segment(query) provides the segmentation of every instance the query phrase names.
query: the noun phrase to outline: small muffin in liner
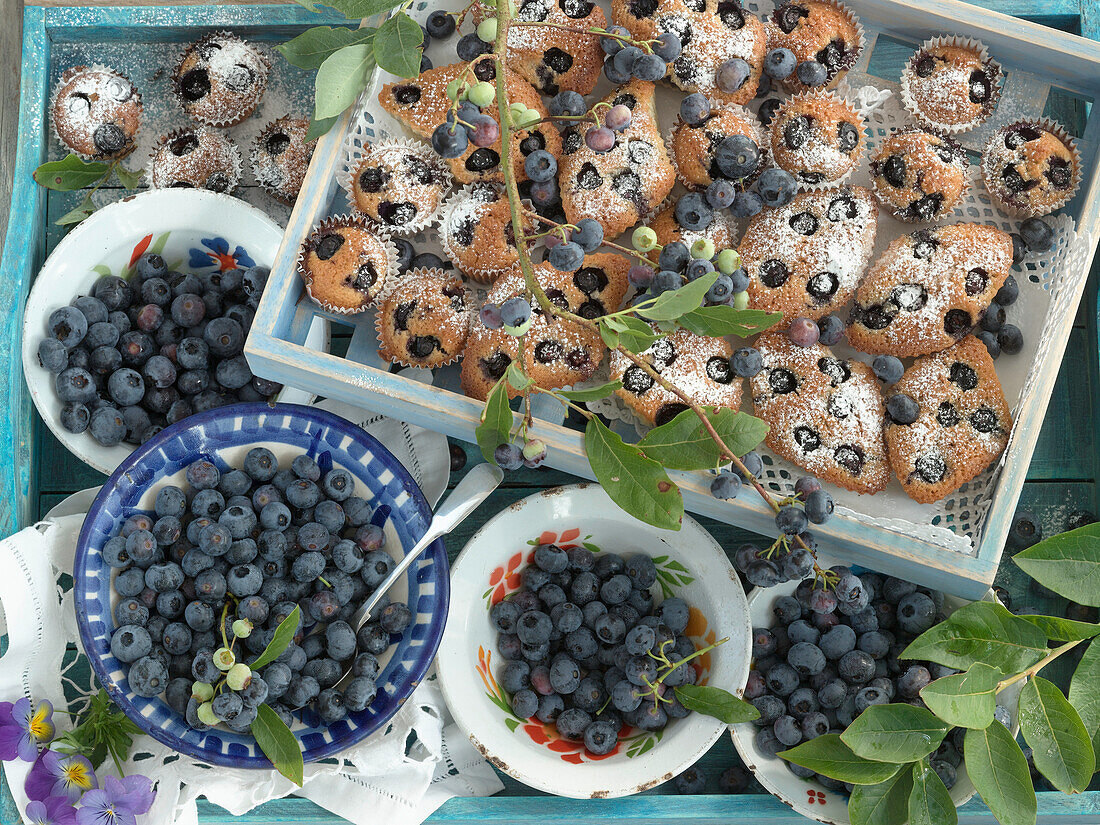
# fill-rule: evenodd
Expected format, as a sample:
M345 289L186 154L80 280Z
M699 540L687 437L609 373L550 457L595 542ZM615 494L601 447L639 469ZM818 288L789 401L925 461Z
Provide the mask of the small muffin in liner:
M1000 65L990 57L985 46L976 39L953 35L934 37L924 42L910 58L901 75L901 103L919 124L930 129L949 134L958 134L971 130L985 121L995 109L1001 93L1004 77Z
M911 128L895 131L881 141L870 161L872 187L878 202L898 220L911 223L928 222L948 216L961 201L970 186L969 162L964 148L949 136L923 129Z
M1019 121L1004 126L995 132L984 149L981 167L983 180L994 204L1005 214L1026 217L1047 215L1065 205L1076 193L1082 178L1081 157L1075 141L1060 123L1047 118Z
M216 130L203 126L176 129L161 138L152 152L146 172L146 178L150 188L202 188L221 193L231 193L239 184L241 177L241 153L235 143Z
M250 154L251 168L257 181L270 196L284 204L293 205L300 190L310 163L316 144L316 140L306 141L309 123L307 119L294 117L289 114L270 122L256 135Z
M518 249L508 201L502 186L486 183L468 185L452 194L443 206L439 223L439 240L444 252L461 271L480 283L491 283L518 262ZM533 226L532 219L525 213L523 232L531 233Z
M463 280L456 274L437 269L416 269L403 275L381 300L375 321L380 343L379 355L392 363L431 369L453 363L463 352L471 325L472 309Z
M336 175L337 181L346 193L352 208L388 229L394 235L409 236L428 228L438 219L445 198L451 189L453 178L445 162L426 144L408 139L391 139L372 144L350 146L345 164L339 168Z
M717 147L724 137L739 135L750 138L760 150L759 161L755 171L734 183L750 185L769 163L767 134L754 113L743 107L710 99L711 114L702 124L691 126L678 117L675 123L664 135L665 144L678 179L685 187L695 190L704 190L717 179L726 179L716 161Z
M788 48L795 54L797 63L816 61L825 67L827 79L823 86L809 87L799 81L794 71L778 84L792 93L834 88L860 57L865 41L864 29L858 17L839 0L794 0L777 6L764 23L768 37L767 49Z
M834 187L846 182L859 164L866 145L864 118L854 105L834 91L815 91L792 96L779 107L769 126L771 153L775 165L792 174L802 190L814 190Z
M296 269L304 281L310 297L323 308L334 313L349 315L361 312L374 305L389 280L397 275L397 251L386 230L357 215L338 215L323 219L301 245Z
M90 66L79 65L65 70L52 92L49 108L51 126L54 136L65 149L88 161L113 161L129 155L135 148L143 110L142 96L128 77L104 65L95 64Z
M192 119L210 126L225 128L237 125L253 114L265 92L270 68L270 61L259 49L227 30L207 34L184 50L174 70L171 79L176 97L183 111Z

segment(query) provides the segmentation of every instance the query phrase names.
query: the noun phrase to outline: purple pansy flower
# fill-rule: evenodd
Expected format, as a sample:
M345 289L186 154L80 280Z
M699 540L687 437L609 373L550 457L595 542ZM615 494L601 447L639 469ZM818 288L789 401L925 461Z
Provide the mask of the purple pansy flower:
M91 762L83 756L64 754L46 749L36 761L25 781L24 789L30 799L43 800L53 796L63 797L74 804L86 791L99 787Z
M12 704L6 702L0 703L0 761L10 761L17 756L24 761L33 762L38 755L37 746L38 742L47 742L53 737L55 729L52 720L53 705L45 699L36 707L32 707L30 700L25 697Z
M231 254L228 243L222 236L213 238L202 238L199 243L207 249L193 248L189 249L190 263L191 268L204 268L213 265L218 266L220 272L236 268L247 268L255 266L255 262L241 246L237 245Z
M43 801L35 800L28 803L26 810L26 817L28 825L76 825L76 811L66 798L60 797L50 797Z
M111 777L106 778L104 788L89 790L81 799L81 805L76 814L76 822L80 825L136 825L136 817L148 811L155 796L152 790L150 780L140 775L134 775L121 780Z

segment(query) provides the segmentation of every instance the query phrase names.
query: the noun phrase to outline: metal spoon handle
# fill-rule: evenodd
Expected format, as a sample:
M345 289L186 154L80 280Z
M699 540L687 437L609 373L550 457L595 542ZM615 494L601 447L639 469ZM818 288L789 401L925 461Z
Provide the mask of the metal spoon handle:
M356 631L368 621L373 610L386 592L405 572L424 550L438 538L450 532L479 506L500 483L504 473L495 465L486 463L476 466L460 481L435 514L425 533L409 552L399 561L395 567L353 616L350 623Z

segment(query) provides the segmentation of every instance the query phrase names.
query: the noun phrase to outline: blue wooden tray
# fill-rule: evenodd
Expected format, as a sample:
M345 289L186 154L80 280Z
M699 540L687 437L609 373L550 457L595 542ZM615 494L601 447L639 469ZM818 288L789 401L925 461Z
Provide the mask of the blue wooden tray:
M29 8L25 10L21 114L11 217L0 272L0 304L9 308L3 319L8 345L0 355L0 396L10 400L0 411L0 453L14 458L0 463L0 536L33 522L71 492L103 482L104 477L72 458L44 429L26 395L18 358L23 303L35 273L63 232L52 223L76 204L83 193L49 193L31 184L31 171L48 156L49 140L43 111L58 68L55 44L169 41L188 42L210 28L232 28L254 38L279 42L313 25L340 23L338 19L318 17L292 6L117 8ZM1068 510L1081 507L1096 509L1097 452L1095 438L1100 404L1092 400L1098 393L1094 270L1090 292L1075 325L1024 488L1022 501L1041 515L1048 532L1060 529ZM430 819L436 823L541 823L545 822L715 825L739 821L751 825L791 825L808 822L765 794L678 796L667 784L638 797L609 801L584 801L541 796L505 777L506 790L494 798L451 800ZM202 823L335 823L339 820L305 799L277 800L237 819L214 805L199 803ZM1039 823L1100 822L1099 791L1071 798L1055 793L1039 794ZM1100 9L1092 2L1082 11L1075 0L1047 0L1035 21L1100 38ZM536 489L575 480L564 473L544 469L513 473L484 509L490 514ZM731 742L724 738L700 762L712 778L736 759ZM724 546L732 549L753 537L748 531L706 519L702 521ZM452 558L485 519L474 516L446 541ZM1019 15L1035 11L1035 4L1021 0L987 0L986 7ZM993 823L993 819L978 800L961 809L962 823ZM1022 596L1027 582L1008 565L1002 569L997 580ZM19 822L5 784L0 791L0 824ZM481 459L476 446L464 445L471 464ZM1040 607L1055 607L1028 597Z

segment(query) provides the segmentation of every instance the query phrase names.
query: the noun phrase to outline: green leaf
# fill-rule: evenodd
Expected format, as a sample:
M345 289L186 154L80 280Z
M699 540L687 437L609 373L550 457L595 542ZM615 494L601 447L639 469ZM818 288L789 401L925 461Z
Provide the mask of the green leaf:
M423 30L407 13L399 12L388 19L379 26L374 41L374 56L377 63L384 70L401 77L415 77L419 72L422 54Z
M33 173L34 180L45 188L60 191L70 191L82 189L95 183L108 174L111 168L107 162L86 162L72 152L63 159L42 164Z
M482 415L482 423L475 429L475 436L484 458L490 462L495 463L494 452L499 445L510 442L513 417L509 404L509 399L505 379L501 378L489 393Z
M318 26L307 30L291 40L276 47L282 56L291 64L305 70L317 70L328 57L340 49L350 45L365 44L372 43L376 31L374 27L358 29L339 27Z
M674 689L675 694L684 707L714 718L727 724L733 724L750 721L759 718L760 714L756 707L725 690L714 686L682 685Z
M983 729L992 722L996 704L996 688L1001 678L1000 671L979 662L972 665L966 672L943 677L932 682L921 689L920 696L931 711L950 725L967 728Z
M317 139L330 131L332 127L340 117L338 115L332 117L317 119L311 117L305 137L305 141L312 141Z
M946 620L928 630L911 643L902 653L900 658L927 660L962 670L968 669L974 662L980 661L1007 674L1018 673L1043 658L1048 652L1046 635L1034 625L1015 616L1002 606L991 602L974 602L957 610Z
M673 420L649 431L637 445L649 457L655 459L668 469L695 470L714 468L722 461L721 451L693 410L685 410L675 416ZM726 409L706 408L707 419L725 443L736 455L741 456L758 446L768 431L768 425L759 419L744 413Z
M869 707L857 716L841 735L841 739L857 756L880 762L901 763L910 762L920 759L938 748L948 730L948 726L927 709L905 704L896 703Z
M115 167L115 174L121 186L126 189L131 190L136 189L143 178L145 173L144 169L139 169L132 171L120 165Z
M640 305L635 310L637 315L657 321L673 321L685 314L699 308L707 292L721 273L716 270L687 283L678 289L665 292L658 296L652 304Z
M1087 648L1072 677L1068 693L1068 699L1079 715L1093 742L1095 752L1100 746L1100 643L1092 641Z
M1100 634L1100 624L1096 624L1043 615L1022 615L1018 617L1039 627L1050 640L1064 642L1090 639Z
M257 706L257 716L251 726L251 731L256 740L257 744L278 772L300 787L303 783L304 766L302 753L298 742L288 726L265 702Z
M82 200L80 204L56 220L55 225L61 226L74 225L79 223L94 213L95 207L91 199L90 191Z
M957 825L958 819L956 807L945 784L940 777L928 764L925 759L912 766L912 789L908 801L909 825Z
M777 753L781 758L842 782L847 782L857 785L869 785L881 783L898 773L900 765L865 759L857 755L843 742L839 734L827 734L804 742L791 749Z
M621 437L606 427L596 416L588 420L585 432L585 449L593 473L613 501L628 513L644 522L663 529L679 530L684 512L681 491L669 478L664 468L657 462L644 456L636 446L624 443Z
M534 385L535 381L524 373L521 367L517 361L512 361L507 368L505 375L505 379L512 388L520 392Z
M1068 599L1087 606L1100 606L1100 523L1094 523L1044 540L1014 556L1014 561L1035 580Z
M642 352L647 349L660 337L649 324L636 317L627 315L628 316L619 316L617 320L621 323L622 329L616 329L618 336L618 343L630 351L636 353Z
M615 380L592 388L569 390L555 390L556 393L572 401L579 402L593 401L601 399L610 395L618 389L622 387L622 381Z
M995 722L983 730L967 730L964 741L964 759L967 772L979 794L1001 825L1035 825L1037 806L1035 794L1027 762L1017 742L1002 724Z
M855 786L849 798L848 811L851 825L904 825L908 816L907 806L912 787L912 772L901 770L894 775L881 783Z
M1056 685L1043 677L1033 676L1025 685L1020 694L1018 716L1022 734L1033 750L1033 758L1036 768L1058 789L1066 793L1078 793L1087 789L1095 769L1095 755L1090 735L1078 713Z
M335 52L324 60L317 72L315 80L315 120L337 117L358 98L375 66L374 50L370 44L349 45Z
M752 336L769 328L780 321L783 313L749 309L739 310L727 305L699 307L681 316L677 321L684 328L699 335L717 337L732 335L743 338Z
M597 327L601 338L605 344L610 349L616 349L619 345L619 336L617 331L613 329L607 318L601 318L597 323Z
M298 630L301 616L300 606L295 606L294 610L279 624L274 633L271 641L260 655L248 666L254 671L275 660L283 653L292 641Z
M326 0L322 3L315 0L294 0L300 5L314 13L319 12L322 6L328 7L336 10L351 20L371 17L377 14L388 11L400 4L403 0Z

